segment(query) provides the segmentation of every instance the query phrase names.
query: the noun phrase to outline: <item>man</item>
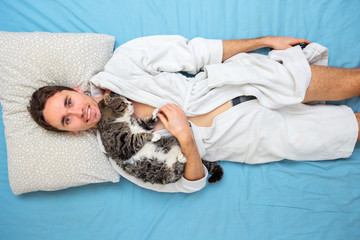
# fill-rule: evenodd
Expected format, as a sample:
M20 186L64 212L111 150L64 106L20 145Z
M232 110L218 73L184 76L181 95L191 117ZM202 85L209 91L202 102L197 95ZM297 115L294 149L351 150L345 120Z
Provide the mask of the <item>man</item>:
M308 61L324 65L325 49L318 45L313 45L303 51L299 47L290 48L301 43L311 43L307 40L285 37L267 37L245 40L207 40L198 38L190 41L178 36L156 36L146 38L136 39L119 47L103 71L90 80L93 85L116 92L129 98L133 103L136 117L144 117L150 115L154 108L160 108L159 120L155 127L155 131L166 129L179 140L183 152L187 159L184 176L189 182L203 179L205 174L200 158L213 161L223 159L254 164L280 160L284 158L296 160L324 160L348 157L353 150L359 131L360 115L343 106L309 106L302 104L314 101L339 100L354 97L360 95L360 69L343 69L309 65ZM85 95L81 90L44 88L34 93L29 110L37 124L48 129L75 132L95 128L101 117L97 104L103 95L96 88L92 97ZM279 51L272 51L269 57L244 53L263 47L269 47ZM231 100L244 95L257 97L240 104ZM177 72L182 71L197 75L193 78L187 78ZM206 70L197 74L202 69Z

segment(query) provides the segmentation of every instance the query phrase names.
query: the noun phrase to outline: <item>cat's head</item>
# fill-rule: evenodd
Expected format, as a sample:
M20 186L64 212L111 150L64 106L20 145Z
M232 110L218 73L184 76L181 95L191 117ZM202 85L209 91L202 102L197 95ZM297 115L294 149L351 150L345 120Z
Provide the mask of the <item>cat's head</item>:
M98 103L99 108L101 112L101 115L103 119L114 120L117 118L130 116L133 114L134 110L131 102L129 101L124 97L118 95L116 96L111 96L107 93L102 100Z

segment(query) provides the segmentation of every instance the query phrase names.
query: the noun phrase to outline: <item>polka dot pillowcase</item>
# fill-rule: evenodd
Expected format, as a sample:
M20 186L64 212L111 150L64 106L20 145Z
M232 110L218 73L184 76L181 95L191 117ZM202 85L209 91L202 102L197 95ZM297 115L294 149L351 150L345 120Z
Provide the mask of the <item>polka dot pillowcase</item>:
M34 90L46 85L62 85L72 87L81 87L85 90L89 90L88 80L95 74L102 70L105 64L112 55L114 44L114 37L102 34L84 33L46 33L42 32L22 33L0 32L0 97L3 113L7 151L9 182L13 193L17 195L23 193L42 190L51 191L98 182L119 182L119 175L112 167L107 158L100 150L97 144L96 137L91 130L77 134L49 132L38 126L31 118L27 110L28 102Z

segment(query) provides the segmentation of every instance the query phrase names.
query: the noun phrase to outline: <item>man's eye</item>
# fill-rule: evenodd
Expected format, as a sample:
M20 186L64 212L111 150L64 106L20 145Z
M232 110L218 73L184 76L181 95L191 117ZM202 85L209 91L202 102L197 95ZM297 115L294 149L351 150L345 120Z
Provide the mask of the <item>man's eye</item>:
M68 101L68 106L71 106L72 102L70 98Z
M68 117L65 119L65 123L68 124L69 124L70 120L70 117Z

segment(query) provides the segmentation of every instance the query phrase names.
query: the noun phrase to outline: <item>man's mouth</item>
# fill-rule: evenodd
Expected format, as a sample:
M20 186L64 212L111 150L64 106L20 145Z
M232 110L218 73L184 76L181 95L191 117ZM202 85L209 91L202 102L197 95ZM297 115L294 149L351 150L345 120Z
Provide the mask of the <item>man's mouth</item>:
M86 122L88 122L91 116L91 109L89 105L88 109L87 114Z

